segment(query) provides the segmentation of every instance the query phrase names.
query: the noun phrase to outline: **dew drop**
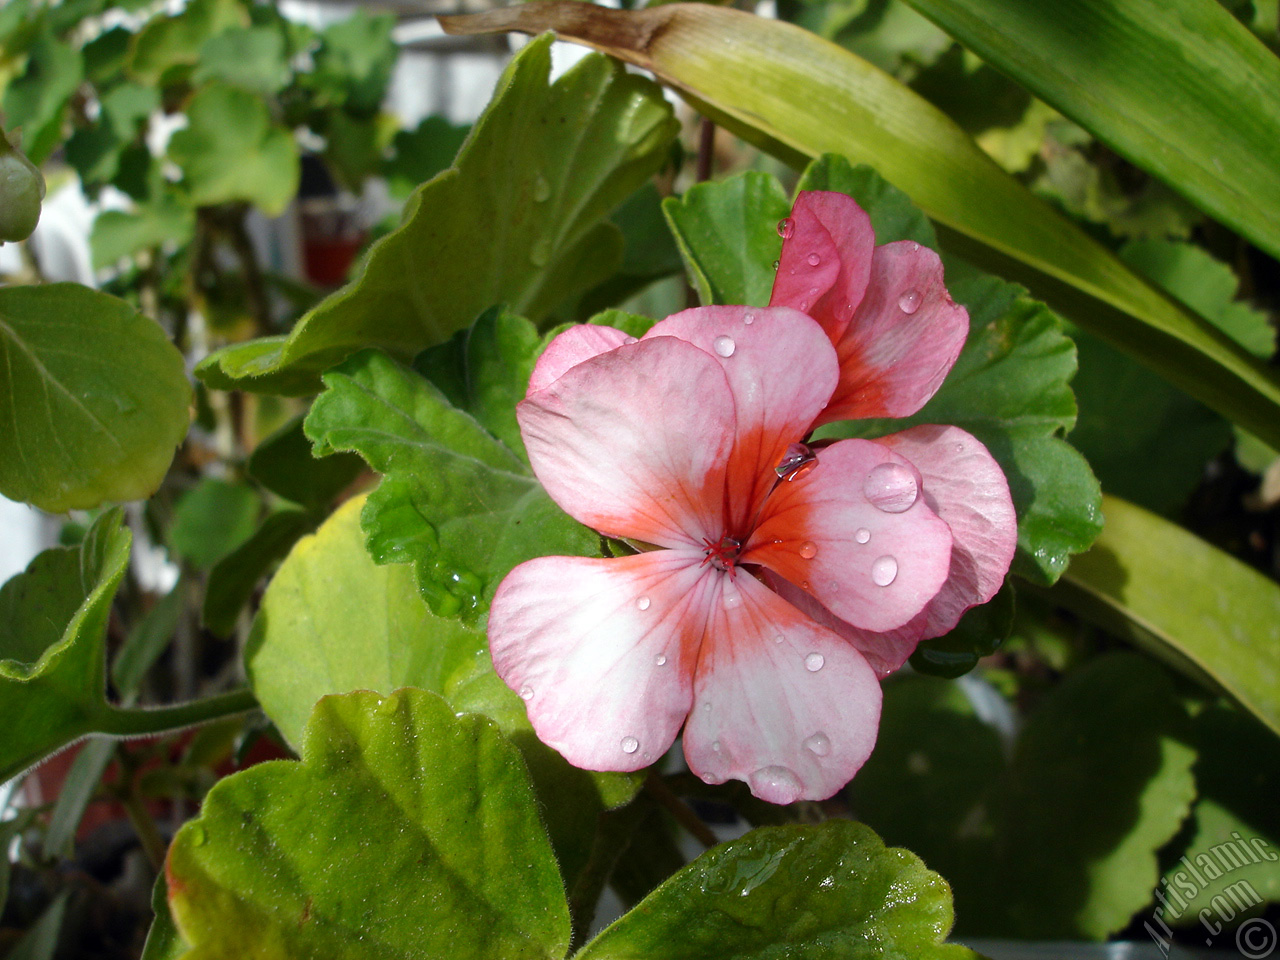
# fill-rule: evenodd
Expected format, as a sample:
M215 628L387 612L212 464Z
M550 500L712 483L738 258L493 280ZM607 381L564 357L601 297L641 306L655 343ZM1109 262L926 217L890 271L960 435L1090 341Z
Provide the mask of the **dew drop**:
M798 552L803 559L811 559L815 557L818 551L816 545L811 541L806 541L800 545Z
M919 309L921 302L921 294L916 290L909 290L900 297L898 302L901 310L908 315L913 314Z
M813 652L806 656L804 663L806 669L810 672L816 673L822 669L825 663L825 658L819 653Z
M655 664L658 666L664 666L667 662L667 657L663 654L658 654L655 658Z
M767 766L752 773L749 779L751 790L756 796L768 802L781 805L792 803L802 795L803 788L796 774L787 768L780 766Z
M624 345L629 345L638 342L638 338L631 336L627 336L624 340Z
M207 840L207 833L203 826L196 824L190 829L190 839L193 845L200 846L204 844Z
M921 245L917 242L913 242L911 246L912 251L915 252L919 251Z
M533 198L535 202L541 203L549 199L551 192L551 188L548 182L544 176L539 174L535 181L533 192Z
M713 751L717 753L721 752L722 748L721 742L717 740L712 743L711 747Z
M872 579L875 584L882 587L890 585L896 578L898 571L898 562L894 557L886 555L875 560L872 566Z
M381 715L386 716L393 716L397 711L399 704L398 698L393 696L385 699L380 702L377 708L377 712Z
M633 754L639 749L639 742L635 737L627 736L622 739L620 745L623 752L627 754Z
M804 443L792 443L788 447L779 462L775 467L775 473L781 479L787 481L793 481L806 475L816 467L818 460L816 453Z
M773 263L773 270L776 272L779 268L780 264L780 260L775 260Z
M819 266L821 262L820 256L816 253L812 253L806 258L810 266L815 267Z
M730 337L722 335L715 338L712 345L716 354L723 358L727 358L732 357L736 349L736 342Z
M774 637L774 642L777 644L781 644L784 642L784 638L781 634Z
M723 603L726 608L730 609L734 609L740 606L741 602L741 595L735 590L731 588L725 590L723 598Z
M817 732L803 741L803 746L819 757L824 757L830 754L831 747L830 740L824 732Z
M916 502L919 494L918 484L914 472L907 466L892 461L879 464L870 471L865 479L863 491L867 500L880 510L887 513L896 514L906 511Z
M776 228L779 236L785 240L791 238L794 233L794 222L792 218L787 217L779 221Z
M518 693L522 700L528 701L532 699L534 695L534 691L532 687L528 685L523 685Z
M644 611L650 608L651 604L651 599L647 596L642 596L637 599L636 604L639 610Z
M855 540L860 544L866 544L871 539L871 534L869 530L865 528L859 528L855 534Z
M744 313L743 320L744 325L750 325L754 323L755 318L755 314L749 311Z

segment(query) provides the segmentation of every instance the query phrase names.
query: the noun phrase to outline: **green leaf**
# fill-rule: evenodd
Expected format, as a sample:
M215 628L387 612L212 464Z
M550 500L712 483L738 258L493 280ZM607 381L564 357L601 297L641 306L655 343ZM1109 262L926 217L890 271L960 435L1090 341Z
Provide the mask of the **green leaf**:
M397 54L397 49L391 35L396 21L394 16L387 14L373 16L358 8L354 15L328 27L320 34L321 46L313 56L315 68L311 75L304 78L304 83L316 88L318 103L344 107L354 115L366 115L377 111L383 101Z
M154 918L146 939L140 960L180 960L184 956L189 956L190 945L183 940L174 923L168 902L168 889L164 871L161 871L154 884L151 900Z
M187 430L191 389L186 379L182 358L158 326L122 301L73 283L0 288L0 473L0 494L55 512L147 497L157 488Z
M217 562L209 572L201 612L201 619L204 626L216 635L227 637L233 633L239 615L251 598L259 582L277 563L281 561L300 538L314 530L318 522L316 515L308 511L287 508L271 513L248 539Z
M122 513L117 509L106 512L96 521L79 548L55 548L39 554L25 570L0 588L0 713L11 724L0 753L0 780L7 780L46 755L91 731L104 706L105 683L104 646L110 604L127 566L131 534L121 525Z
M1029 5L1013 0L907 0L990 64L1013 77L1120 153L1277 257L1280 251L1280 61L1215 0L1071 0L1051 5Z
M202 47L208 39L230 28L248 26L248 17L243 5L237 0L191 0L180 14L172 16L161 16L151 20L133 38L128 67L130 74L141 84L160 85L169 78L165 75L175 68L194 68L200 61Z
M99 269L114 265L126 257L170 243L181 246L194 237L196 217L194 209L165 191L155 202L139 204L133 213L115 210L101 212L95 219L90 238L94 267Z
M169 547L175 555L200 568L210 567L246 541L256 528L262 501L249 485L205 477L177 501L169 534Z
M920 960L961 960L978 956L962 946L942 944L951 927L953 915L947 883L907 850L889 848L864 824L833 819L818 826L765 827L710 850L676 874L574 956L580 960L611 960L626 957L662 957L671 960L780 956L803 960L837 956L851 958L916 958Z
M908 843L952 882L962 934L1037 939L1103 939L1126 926L1134 913L1148 904L1159 875L1158 851L1176 835L1195 795L1188 720L1168 675L1155 664L1128 652L1099 657L1072 673L1029 714L1006 767L998 734L981 723L957 685L945 681L910 677L887 685L881 742L850 788L851 800L867 822L891 843Z
M502 577L516 564L540 555L596 555L599 537L566 515L551 501L521 456L493 436L470 414L452 405L440 389L381 354L367 350L324 375L327 390L315 401L305 425L319 455L336 450L355 451L385 477L365 507L364 522L372 555L380 563L414 563L420 590L435 613L473 621L485 611ZM503 406L501 387L494 393L482 384L481 404L499 398L490 408L506 419L514 414ZM503 359L500 345L488 355Z
M111 666L112 683L124 701L130 704L134 701L145 675L167 647L184 612L184 604L189 592L189 583L180 577L178 582L170 592L161 598L137 622L116 654Z
M264 95L276 94L290 81L291 71L285 55L284 37L278 28L270 26L233 27L211 37L201 46L199 60L192 78L193 83L202 84L215 79Z
M276 495L316 511L325 511L335 498L353 483L365 468L362 460L356 455L340 454L317 458L303 430L303 416L298 416L260 442L247 461L247 470L250 476Z
M179 930L197 955L358 960L392 955L470 958L560 958L568 949L569 919L562 887L519 753L488 720L474 716L455 717L443 700L422 691L404 690L389 697L365 691L320 701L306 731L302 760L263 764L222 780L207 795L199 818L186 824L175 839L167 864L171 908ZM334 863L342 864L341 882L335 882Z
M418 596L411 569L399 564L376 566L365 550L358 520L365 498L357 498L344 504L314 535L300 539L269 585L245 649L246 670L263 709L290 742L301 745L304 724L313 704L322 696L363 688L387 694L406 685L442 694L454 710L481 713L493 719L520 746L544 804L543 812L567 882L586 866L598 812L628 801L640 784L634 775L586 772L572 767L533 735L522 700L495 675L482 628L432 614Z
M256 204L268 216L278 216L297 192L300 173L298 153L291 131L273 123L266 103L254 93L218 82L202 88L187 106L189 125L172 136L168 148L171 159L179 166L192 203L201 206L240 201Z
M909 89L850 53L790 24L703 4L676 4L637 11L618 11L561 0L521 5L466 17L446 17L441 23L451 32L556 30L560 39L586 43L649 70L677 89L702 112L795 166L829 151L875 167L945 229L944 245L990 270L1023 283L1078 324L1137 357L1179 387L1280 448L1280 379L1206 322L1174 304L1128 269L1120 260L1009 176L959 127ZM1073 30L1063 34L1064 42L1077 43L1081 35ZM1034 16L1035 5L1023 5L1022 16ZM1098 69L1122 57L1098 58ZM1237 113L1229 110L1221 118L1233 123ZM1280 138L1270 138L1272 157ZM1173 20L1154 11L1151 19Z
M623 260L614 275L587 291L570 313L561 314L581 318L627 300L656 280L678 274L682 266L681 255L663 214L661 197L653 180L641 185L610 217L610 221L621 230L624 242Z
M1280 585L1174 524L1115 497L1105 497L1103 505L1106 527L1091 551L1076 558L1057 593L1058 599L1211 688L1224 691L1275 732L1280 733Z
M384 162L383 173L393 196L406 196L415 188L451 166L470 129L470 125L455 125L442 115L432 115L423 119L415 129L398 131L392 141L392 156Z
M61 931L70 893L65 892L58 895L40 917L14 945L6 955L6 960L54 960L61 935Z
M703 304L735 304L762 306L768 305L775 277L770 265L778 260L782 242L775 225L790 212L791 203L776 178L766 173L751 171L720 181L693 185L679 198L668 198L662 203L664 212Z
M364 346L376 346L405 361L474 321L483 309L506 302L514 312L541 321L558 302L571 298L611 275L621 256L621 236L603 218L664 162L677 125L657 86L602 57L588 57L549 86L549 39L528 44L505 71L493 102L474 127L454 166L421 187L407 206L403 225L373 246L360 278L304 316L287 339L260 340L222 350L204 361L197 372L211 386L287 392L314 392L318 374Z
M83 59L77 51L56 38L47 26L38 35L30 47L25 71L4 91L3 112L9 128L23 128L22 151L38 168L62 141L65 107L83 77Z

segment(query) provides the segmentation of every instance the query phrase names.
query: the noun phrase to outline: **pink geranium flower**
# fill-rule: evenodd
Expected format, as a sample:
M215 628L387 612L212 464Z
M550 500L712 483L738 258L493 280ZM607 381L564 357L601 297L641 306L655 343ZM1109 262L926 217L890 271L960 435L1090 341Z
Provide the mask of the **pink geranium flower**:
M631 771L653 763L682 731L689 768L708 782L744 779L758 797L777 803L829 797L850 779L874 745L880 706L878 677L901 665L919 640L995 592L1012 558L1013 513L1003 475L980 443L953 427L919 427L879 441L843 440L814 452L800 442L840 397L846 379L838 345L822 320L787 306L700 308L673 315L637 342L611 327L579 326L566 331L544 351L517 414L535 473L554 500L580 522L642 548L636 555L608 559L544 557L517 566L499 586L489 615L489 639L497 672L524 700L537 735L579 767ZM874 336L858 361L867 369L882 355ZM840 265L824 289L828 293L846 273ZM879 389L894 402L895 377Z

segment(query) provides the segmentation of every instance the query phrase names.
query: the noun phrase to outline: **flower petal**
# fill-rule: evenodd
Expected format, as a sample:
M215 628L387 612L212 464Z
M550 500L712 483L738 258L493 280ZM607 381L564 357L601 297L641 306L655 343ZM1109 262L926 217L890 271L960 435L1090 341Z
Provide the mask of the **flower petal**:
M589 324L577 324L570 327L554 338L539 357L531 376L526 396L546 388L569 369L600 354L607 352L625 344L629 338L625 332L605 325Z
M810 595L766 568L762 573L763 583L805 615L850 643L861 653L878 678L883 679L900 668L913 654L921 639L925 621L924 611L903 626L890 631L878 632L859 629L835 616Z
M836 355L825 335L811 318L788 308L752 308L736 306L715 306L686 310L657 323L644 338L676 337L700 347L722 366L734 397L736 416L736 439L727 467L728 484L725 522L728 535L743 539L776 477L774 469L790 444L802 438L829 399L837 381Z
M635 770L651 764L670 747L692 703L692 678L706 620L707 598L720 574L702 566L699 552L661 550L615 559L543 557L519 565L503 581L494 598L487 625L491 651L497 674L526 700L528 716L539 738L579 767L598 770Z
M818 321L833 342L839 339L849 324L868 287L875 239L869 216L851 197L841 193L825 191L805 191L798 195L791 213L791 235L784 240L770 305L792 307L806 313Z
M870 754L875 741L882 695L873 671L853 647L803 615L750 576L739 574L736 578L718 577L720 597L713 601L695 681L694 705L684 730L684 751L691 770L707 782L718 783L733 777L747 782L756 796L773 803L826 799L847 783Z
M700 545L703 538L721 537L725 464L734 439L735 414L733 397L717 360L697 347L671 336L621 346L570 368L548 386L517 404L517 417L534 472L551 497L575 519L601 532L667 546Z
M1017 520L1004 472L979 440L955 426L918 426L875 441L913 462L923 478L922 498L949 526L953 535L950 575L939 593L925 606L922 638L941 636L951 630L969 607L989 601L1001 587L1011 563L1017 543Z
M871 262L871 277L866 294L842 336L835 341L840 363L840 383L820 422L880 417L906 417L916 412L934 395L959 355L968 332L968 312L952 301L943 283L943 267L936 253L913 242L901 241L876 247Z
M788 482L781 482L767 500L762 518L741 555L740 563L761 563L811 594L839 618L861 629L882 632L901 627L919 613L946 581L951 558L952 536L947 526L919 495L920 477L910 463L881 444L865 440L844 440L819 450L817 463L807 474Z

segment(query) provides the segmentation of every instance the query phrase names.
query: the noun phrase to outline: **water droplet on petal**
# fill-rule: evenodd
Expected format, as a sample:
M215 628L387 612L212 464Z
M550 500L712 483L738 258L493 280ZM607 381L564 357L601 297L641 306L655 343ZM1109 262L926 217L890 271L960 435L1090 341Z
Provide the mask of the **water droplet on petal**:
M720 741L716 740L711 745L712 750L717 753L721 752L722 748Z
M528 685L523 685L518 693L522 700L528 701L532 699L534 695L534 691L532 687Z
M909 290L900 297L898 302L901 310L907 314L914 314L919 308L922 300L921 295L918 290Z
M624 345L629 345L638 342L638 338L631 336L627 336L624 340Z
M774 804L790 804L801 797L803 788L796 774L783 766L767 766L756 771L750 775L749 781L752 792L758 797Z
M634 737L628 736L623 738L620 745L623 752L627 754L633 754L639 749L639 741Z
M912 251L915 252L919 251L921 245L917 242L913 242L911 246Z
M655 658L655 664L658 666L664 666L667 662L667 657L663 654L658 654Z
M741 603L741 596L733 587L727 587L723 596L723 603L726 608L731 609L739 607Z
M831 746L830 741L826 734L822 732L818 732L804 740L803 746L819 757L824 757L830 754Z
M743 319L743 323L747 325L753 324L755 319L755 314L749 311L744 313Z
M805 541L800 546L798 550L799 555L805 559L812 559L818 552L816 544L811 541Z
M712 345L716 354L723 358L727 358L732 357L736 349L736 342L730 337L722 335L715 338Z
M547 180L542 174L538 174L534 184L533 195L534 201L539 203L544 202L550 197L551 192L551 188Z
M890 585L896 578L898 571L898 562L894 557L886 555L875 560L872 566L872 579L875 584L882 587Z
M869 530L865 528L859 528L855 534L855 539L858 544L866 544L871 539L871 534Z
M869 472L864 482L864 494L867 500L883 512L895 514L907 511L916 501L920 492L914 472L906 466L895 462L886 462L878 465Z
M781 644L784 642L784 638L781 634L774 637L774 642L777 644Z
M773 263L773 270L776 272L779 268L780 264L780 260L775 260Z
M794 232L794 222L792 218L787 217L779 221L776 228L778 235L785 240L790 239Z
M816 253L811 253L807 258L808 265L815 267L819 266L821 262L821 257Z
M806 669L810 672L817 672L821 670L825 663L825 658L819 653L813 652L806 656L804 663Z
M791 443L774 469L776 474L782 480L793 481L806 475L812 471L818 462L817 454L808 446L802 443Z
M639 610L644 611L650 608L651 604L651 599L647 596L642 596L637 599L636 604Z

